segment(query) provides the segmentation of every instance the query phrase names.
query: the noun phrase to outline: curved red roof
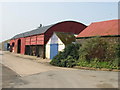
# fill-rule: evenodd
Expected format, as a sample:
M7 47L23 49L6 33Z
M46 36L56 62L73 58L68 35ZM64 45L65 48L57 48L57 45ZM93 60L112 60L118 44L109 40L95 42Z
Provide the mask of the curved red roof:
M120 35L120 30L118 30L118 26L119 26L120 26L120 25L117 24L120 24L117 22L120 22L120 19L115 19L117 20L111 20L107 21L97 22L91 24L80 33L77 37L86 37L99 36L103 36L116 35Z

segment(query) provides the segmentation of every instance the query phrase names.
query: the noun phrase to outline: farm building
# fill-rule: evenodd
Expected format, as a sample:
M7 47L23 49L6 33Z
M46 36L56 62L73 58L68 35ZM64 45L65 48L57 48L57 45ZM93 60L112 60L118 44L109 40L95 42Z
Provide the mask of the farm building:
M46 58L50 59L54 59L52 58L57 55L59 51L62 51L65 47L67 45L73 43L71 42L75 42L75 38L74 34L70 33L58 32L54 32L53 34L46 45Z
M105 38L107 40L111 42L113 42L117 40L117 42L119 38L120 40L120 32L119 28L120 24L119 26L120 20L120 19L115 19L117 20L111 20L99 22L96 22L91 24L77 36L77 38L76 42L81 43L85 41L85 39L88 39L96 36L100 36L101 38Z
M27 32L19 34L15 36L10 40L10 44L12 51L13 52L23 54L38 56L44 58L45 58L45 53L46 49L45 51L46 48L45 47L47 43L51 36L52 36L53 32L66 32L66 33L70 32L77 35L87 27L87 26L81 23L73 21L63 21L65 22L60 22L56 24L47 26L43 26L43 27L41 26L38 28L34 30Z
M10 42L9 44L10 40L6 40L0 43L0 50L5 51L9 51L10 47Z

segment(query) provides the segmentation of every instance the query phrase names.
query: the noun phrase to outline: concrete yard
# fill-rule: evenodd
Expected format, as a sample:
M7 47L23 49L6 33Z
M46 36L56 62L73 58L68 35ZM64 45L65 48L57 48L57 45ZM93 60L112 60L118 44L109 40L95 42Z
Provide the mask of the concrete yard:
M66 68L52 66L49 64L49 60L38 59L27 56L22 55L12 54L8 52L4 52L3 56L1 53L2 57L3 71L2 75L3 81L2 80L3 85L2 85L5 89L5 87L20 88L118 88L118 72L106 71L98 71L82 70L78 69Z

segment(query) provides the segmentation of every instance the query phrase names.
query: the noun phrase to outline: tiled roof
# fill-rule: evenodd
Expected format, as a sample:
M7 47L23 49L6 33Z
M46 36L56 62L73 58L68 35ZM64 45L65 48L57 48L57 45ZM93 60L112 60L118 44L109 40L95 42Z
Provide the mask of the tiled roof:
M120 23L120 19L115 19L117 20L111 20L107 21L97 22L91 24L80 33L77 37L85 37L100 36L109 36L110 35L111 36L116 35L120 35L120 30L118 30L118 26L120 26L120 25L117 25Z

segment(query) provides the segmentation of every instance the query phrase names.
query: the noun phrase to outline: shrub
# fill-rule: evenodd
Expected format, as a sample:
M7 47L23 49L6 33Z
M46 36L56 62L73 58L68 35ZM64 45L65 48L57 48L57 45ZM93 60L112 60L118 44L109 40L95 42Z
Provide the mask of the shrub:
M80 62L76 65L82 66L86 66L98 68L107 68L114 69L118 69L118 68L120 64L120 56L119 58L120 52L120 46L118 41L117 41L113 43L114 42L108 42L105 38L95 37L97 38L92 38L85 41L87 42L84 42L79 50L79 54L80 54L78 62ZM83 62L84 60L85 64Z
M98 37L96 38L88 39L84 44L83 42L82 46L79 51L80 57L79 59L83 59L83 58L89 62L91 62L89 61L95 58L97 58L101 61L104 61L105 60L105 56L107 49L106 50L107 46L107 42L105 41L104 41Z
M79 56L79 54L78 49L79 51L80 44L70 44L66 46L63 52L59 52L58 55L55 56L50 63L50 64L58 66L67 67L72 67L76 65L75 62L76 64L76 60L78 60Z
M51 62L50 63L50 64L62 67L70 67L77 66L86 67L103 68L116 69L120 69L120 45L119 41L109 42L105 39L107 38L94 37L96 38L92 38L87 40L83 43L81 44L83 45L77 44L71 44L67 45L63 52L59 52L59 54L55 56Z

